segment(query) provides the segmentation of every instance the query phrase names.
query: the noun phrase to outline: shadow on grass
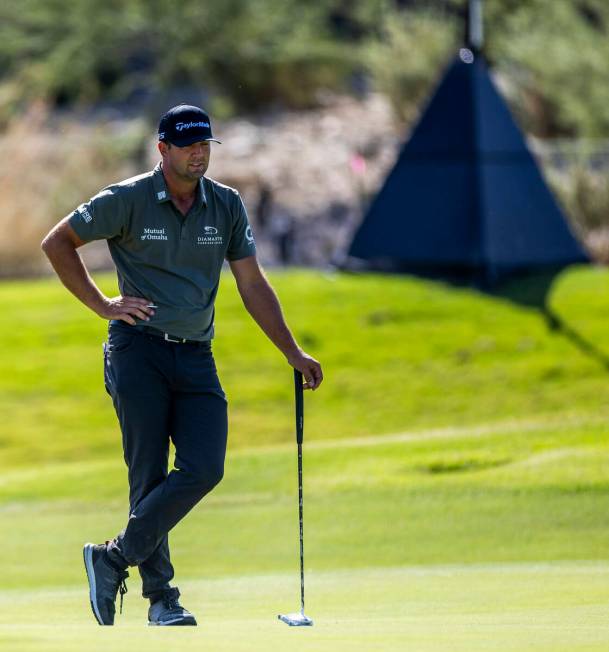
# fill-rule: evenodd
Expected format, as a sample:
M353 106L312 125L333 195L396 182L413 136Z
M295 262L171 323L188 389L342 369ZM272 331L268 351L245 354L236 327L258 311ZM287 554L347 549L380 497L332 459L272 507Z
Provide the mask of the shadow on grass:
M511 458L504 458L502 459L481 460L479 459L466 459L450 461L451 460L439 460L417 468L419 471L425 473L434 475L443 474L468 472L485 470L509 464L513 461Z
M544 272L519 276L487 292L492 295L522 306L538 310L545 321L548 330L556 334L561 335L583 354L599 363L609 373L609 356L599 348L571 326L548 305L548 299L556 278L560 274L560 270L552 270Z

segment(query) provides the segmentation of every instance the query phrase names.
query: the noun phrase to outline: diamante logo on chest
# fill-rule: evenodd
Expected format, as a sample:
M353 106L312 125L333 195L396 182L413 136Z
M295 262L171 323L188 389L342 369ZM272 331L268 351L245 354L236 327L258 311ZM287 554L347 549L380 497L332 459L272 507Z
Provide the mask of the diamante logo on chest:
M223 243L223 239L222 236L197 236L197 245L219 245Z
M218 229L213 226L204 226L204 235L197 236L197 245L220 245L223 243L223 239L222 235L218 235Z

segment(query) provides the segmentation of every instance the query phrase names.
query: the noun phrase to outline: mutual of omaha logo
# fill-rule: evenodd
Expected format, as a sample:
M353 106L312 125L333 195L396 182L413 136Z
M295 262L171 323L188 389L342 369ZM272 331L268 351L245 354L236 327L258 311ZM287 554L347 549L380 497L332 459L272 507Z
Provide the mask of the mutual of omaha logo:
M87 223L91 222L93 218L91 214L88 210L84 205L82 205L77 209L80 214L85 222Z
M221 235L218 235L218 228L211 226L204 226L204 235L197 236L197 245L220 245L223 243L223 239Z
M165 231L165 227L159 229L157 228L144 228L142 233L140 237L142 241L147 241L158 240L167 241L168 237Z

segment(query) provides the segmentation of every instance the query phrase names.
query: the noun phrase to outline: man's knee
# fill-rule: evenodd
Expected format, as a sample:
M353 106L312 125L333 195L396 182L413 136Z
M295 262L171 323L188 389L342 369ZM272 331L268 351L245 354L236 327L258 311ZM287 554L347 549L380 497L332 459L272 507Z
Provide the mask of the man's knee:
M188 472L188 478L191 484L203 495L204 495L210 491L221 482L224 474L224 464L209 464L196 469L191 470Z
M205 478L210 490L219 484L223 478L224 474L224 464L215 464L208 467L203 474L204 479Z

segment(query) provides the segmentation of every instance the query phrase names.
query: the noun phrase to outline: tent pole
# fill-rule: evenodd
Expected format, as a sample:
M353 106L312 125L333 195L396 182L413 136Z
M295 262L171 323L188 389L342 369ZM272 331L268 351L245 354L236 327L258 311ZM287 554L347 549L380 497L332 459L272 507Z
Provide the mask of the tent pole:
M482 0L468 0L469 4L468 6L466 35L467 45L473 52L478 53L482 51L484 41L483 26L483 11Z

